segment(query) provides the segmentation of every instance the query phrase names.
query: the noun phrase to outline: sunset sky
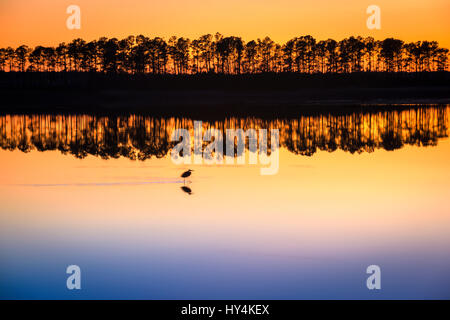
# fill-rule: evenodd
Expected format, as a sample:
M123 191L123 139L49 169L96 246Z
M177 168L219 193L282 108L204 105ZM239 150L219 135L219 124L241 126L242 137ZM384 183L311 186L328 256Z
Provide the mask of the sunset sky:
M437 40L444 47L450 47L450 20L448 16L450 5L449 0L369 0L226 0L125 0L0 0L0 46L37 45L56 45L61 42L67 42L78 37L91 40L104 36L121 38L130 35L161 36L167 38L173 35L195 38L203 34L219 32L225 35L238 35L247 40L269 36L280 44L295 36L310 34L318 39L333 38L339 40L351 35L372 36L379 40L388 37L396 37L406 41ZM66 28L67 13L66 8L73 3L80 6L82 15L81 30L70 30ZM367 15L366 8L374 3L381 8L381 30L368 30L366 26Z

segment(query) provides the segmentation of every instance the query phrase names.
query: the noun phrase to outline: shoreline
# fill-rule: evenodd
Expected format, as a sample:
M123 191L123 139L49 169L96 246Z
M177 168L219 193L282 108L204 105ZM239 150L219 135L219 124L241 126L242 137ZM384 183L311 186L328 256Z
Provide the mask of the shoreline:
M91 90L75 89L71 90L51 89L22 89L0 90L3 102L0 108L0 112L85 112L89 113L130 112L160 114L199 115L203 116L236 115L242 114L251 115L281 115L326 112L342 112L365 109L401 108L415 105L442 104L450 104L450 86L420 86L416 87L376 88L347 87L343 88L306 88L295 90L142 90Z

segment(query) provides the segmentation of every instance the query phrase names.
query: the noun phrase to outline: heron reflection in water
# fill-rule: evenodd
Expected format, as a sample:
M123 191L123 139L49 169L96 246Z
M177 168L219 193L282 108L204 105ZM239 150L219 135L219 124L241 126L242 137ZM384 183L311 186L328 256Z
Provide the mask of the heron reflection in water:
M192 190L188 187L186 186L182 186L181 189L186 193L190 195L192 194Z

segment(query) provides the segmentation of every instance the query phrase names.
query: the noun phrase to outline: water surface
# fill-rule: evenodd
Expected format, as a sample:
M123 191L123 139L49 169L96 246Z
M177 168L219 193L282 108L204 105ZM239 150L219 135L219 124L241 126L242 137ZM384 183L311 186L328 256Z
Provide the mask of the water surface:
M203 119L203 128L280 129L279 173L271 176L260 176L260 165L175 165L168 156L174 144L169 138L175 128L192 128L195 119L139 115L37 114L0 114L0 298L15 299L57 298L68 299L291 299L314 298L335 299L450 298L450 205L450 175L449 106L413 106L399 110L312 115L295 117ZM382 272L382 290L368 290L366 286L366 267L373 264L380 265ZM78 264L82 271L82 289L70 291L66 287L66 266ZM196 170L187 183L178 176L188 168ZM184 192L182 186L190 188L191 194Z

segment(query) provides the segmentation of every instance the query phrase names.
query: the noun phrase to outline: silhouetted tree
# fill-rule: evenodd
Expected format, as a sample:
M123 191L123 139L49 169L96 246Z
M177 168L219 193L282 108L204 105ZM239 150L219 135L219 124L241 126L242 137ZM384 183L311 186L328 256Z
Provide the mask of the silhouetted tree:
M436 41L423 41L408 43L392 38L377 41L371 37L364 38L351 36L338 42L332 39L318 41L310 35L296 37L281 45L276 43L268 37L244 42L240 37L232 36L225 37L219 33L213 35L207 34L193 40L173 36L167 41L159 37L151 39L142 35L127 37L121 40L103 37L95 41L87 42L79 37L67 44L61 43L56 47L37 46L31 49L24 45L15 48L0 48L0 71L12 71L59 72L64 71L113 73L192 74L207 72L212 72L228 74L280 72L291 72L311 74L316 73L341 73L385 71L390 72L420 72L443 71L448 69L448 50L440 47Z
M387 38L382 42L381 47L380 55L383 59L386 66L386 71L388 72L401 71L401 67L402 63L401 56L403 45L403 41L397 39L391 38Z
M0 48L0 70L4 72L5 71L6 71L7 60L8 60L7 54L7 50L4 48Z
M18 70L22 72L26 71L25 70L26 64L30 50L30 48L29 47L25 45L22 45L15 50L15 55L17 63Z
M245 69L247 73L255 73L257 68L258 52L258 44L253 40L249 42L248 42L245 47L244 49Z

